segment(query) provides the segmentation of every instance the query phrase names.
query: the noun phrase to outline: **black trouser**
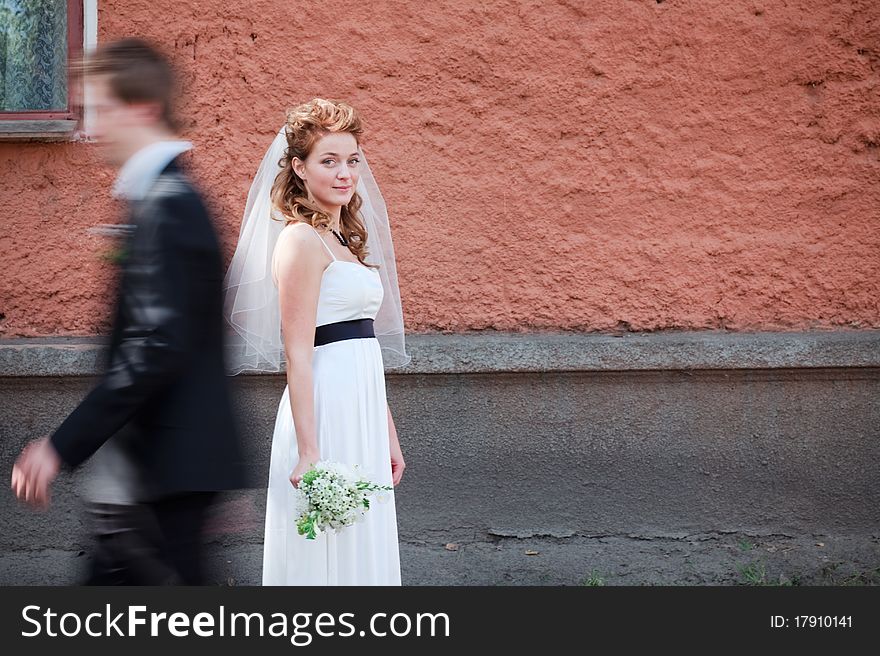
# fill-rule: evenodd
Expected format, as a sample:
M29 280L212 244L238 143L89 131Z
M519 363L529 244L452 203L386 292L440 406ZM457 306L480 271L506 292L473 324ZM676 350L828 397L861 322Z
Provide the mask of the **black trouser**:
M201 585L205 583L202 556L202 532L209 509L217 493L213 492L192 492L146 503L127 505L91 502L88 506L87 512L94 543L92 559L83 585Z

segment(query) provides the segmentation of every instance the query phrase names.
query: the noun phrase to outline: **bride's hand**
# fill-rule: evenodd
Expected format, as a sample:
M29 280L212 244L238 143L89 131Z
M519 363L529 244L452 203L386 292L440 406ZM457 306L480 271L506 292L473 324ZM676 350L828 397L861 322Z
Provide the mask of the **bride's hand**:
M320 459L318 455L314 453L314 455L305 456L300 458L289 479L292 485L297 488L302 478L303 474L309 470L313 464L317 463Z
M391 460L392 480L393 486L397 486L401 479L406 465L402 454L396 429L391 412L390 406L387 406L387 413L389 428L389 437Z
M394 439L391 444L391 460L392 480L393 486L397 486L400 482L406 465L398 442Z

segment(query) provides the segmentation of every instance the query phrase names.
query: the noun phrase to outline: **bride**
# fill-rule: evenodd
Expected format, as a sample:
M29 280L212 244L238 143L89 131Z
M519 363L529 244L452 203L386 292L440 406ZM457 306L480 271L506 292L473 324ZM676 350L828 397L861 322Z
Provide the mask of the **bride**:
M359 466L365 477L379 484L397 486L406 467L386 395L384 369L408 364L391 234L385 205L359 144L362 128L358 113L348 104L318 98L288 111L286 123L269 148L249 191L239 242L225 280L225 314L233 330L228 361L233 375L245 371L286 371L287 384L279 403L272 443L267 496L262 577L263 585L401 585L395 497L391 491L385 503L374 503L361 522L308 540L297 533L293 489L311 465L321 459Z

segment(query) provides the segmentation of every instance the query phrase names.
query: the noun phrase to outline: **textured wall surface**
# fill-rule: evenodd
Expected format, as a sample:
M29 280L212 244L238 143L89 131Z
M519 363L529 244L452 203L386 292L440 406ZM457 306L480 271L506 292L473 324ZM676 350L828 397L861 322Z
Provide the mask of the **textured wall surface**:
M364 145L392 215L405 317L409 331L577 329L590 331L683 329L776 330L880 327L880 5L870 0L729 3L642 0L625 2L525 1L375 2L344 5L286 0L173 2L169 0L102 0L99 4L99 40L135 34L155 38L172 53L187 86L184 135L196 143L195 174L216 208L228 258L234 246L249 182L287 107L318 95L346 99L361 110L369 127ZM96 334L106 328L112 269L100 258L106 243L85 231L96 223L117 221L119 209L106 193L114 174L102 166L91 144L0 144L0 331L6 335Z

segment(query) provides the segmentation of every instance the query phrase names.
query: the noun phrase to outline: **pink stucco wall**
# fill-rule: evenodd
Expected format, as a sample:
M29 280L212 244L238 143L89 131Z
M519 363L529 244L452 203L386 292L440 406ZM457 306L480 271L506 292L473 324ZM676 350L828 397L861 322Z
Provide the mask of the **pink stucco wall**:
M366 2L342 4L267 0L247 2L146 0L100 1L99 39L139 34L157 40L172 52L188 86L185 136L197 144L195 174L217 209L227 255L231 257L250 180L287 107L317 95L348 100L362 111L369 129L364 145L392 215L407 330L531 329L634 330L726 328L734 330L880 327L880 5L872 0L841 2L615 1ZM102 239L85 233L90 225L115 221L119 210L106 192L114 176L100 164L89 144L0 144L1 332L6 335L94 334L106 328L111 265L101 262Z

